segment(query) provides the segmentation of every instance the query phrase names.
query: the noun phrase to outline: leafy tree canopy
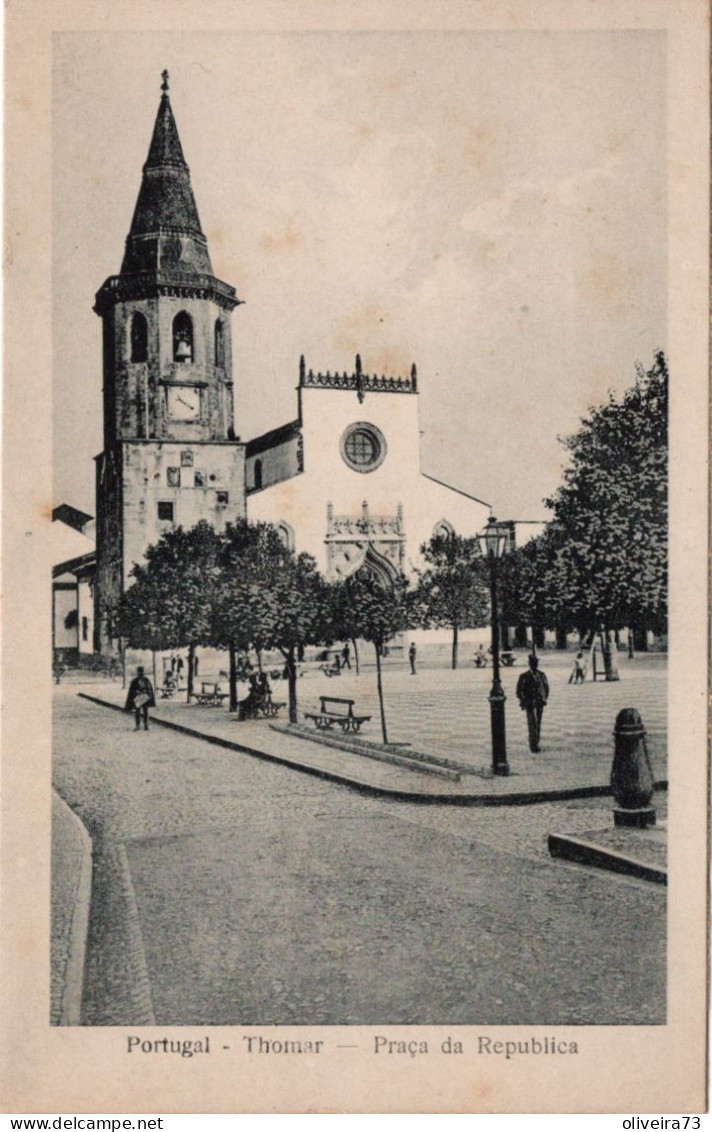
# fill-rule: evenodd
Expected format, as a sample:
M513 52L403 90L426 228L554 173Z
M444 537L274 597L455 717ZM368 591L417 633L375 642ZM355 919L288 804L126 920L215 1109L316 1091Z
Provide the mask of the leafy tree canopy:
M417 586L409 595L410 620L413 625L424 628L447 627L453 630L452 667L457 667L458 632L462 628L472 628L487 624L489 617L489 598L484 570L477 539L463 537L453 532L449 535L437 534L420 547L426 569L417 571Z
M662 629L666 619L667 563L668 370L663 352L656 353L652 368L646 372L639 366L637 382L618 399L611 393L606 404L591 410L578 432L563 441L571 457L560 488L546 503L554 512L553 538L558 547L553 567L558 599L579 628L615 628L643 622Z

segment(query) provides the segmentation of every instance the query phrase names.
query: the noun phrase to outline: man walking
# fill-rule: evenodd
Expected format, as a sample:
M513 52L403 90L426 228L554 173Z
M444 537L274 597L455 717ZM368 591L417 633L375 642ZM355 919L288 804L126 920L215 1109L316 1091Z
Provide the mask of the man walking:
M144 730L148 731L148 709L155 706L155 700L153 688L150 680L145 676L143 667L138 666L136 677L132 680L128 690L126 705L126 710L134 713L136 731L140 730L141 720L143 721Z
M529 671L522 673L517 682L516 693L521 709L526 711L527 719L530 750L535 753L540 751L540 744L541 721L544 708L548 700L549 692L549 685L546 675L538 670L538 658L534 655L529 655Z
M350 647L349 642L345 642L342 651L341 655L342 659L342 669L347 669L345 668L351 669L350 654Z
M411 642L408 653L410 664L410 670L412 675L416 675L416 659L417 651L415 642Z

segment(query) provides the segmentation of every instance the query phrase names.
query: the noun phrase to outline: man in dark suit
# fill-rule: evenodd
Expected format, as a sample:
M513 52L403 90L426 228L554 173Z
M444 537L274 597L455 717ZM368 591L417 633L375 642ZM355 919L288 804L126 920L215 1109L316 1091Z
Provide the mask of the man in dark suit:
M540 751L540 736L542 715L549 696L549 685L546 675L538 670L538 658L532 654L529 658L529 670L521 674L517 682L516 693L521 709L526 712L527 718L530 750L535 753Z
M150 708L155 706L155 700L153 688L150 680L145 676L143 667L138 666L136 677L132 680L129 686L125 710L134 713L136 732L140 729L141 720L143 720L144 730L148 730L148 712Z

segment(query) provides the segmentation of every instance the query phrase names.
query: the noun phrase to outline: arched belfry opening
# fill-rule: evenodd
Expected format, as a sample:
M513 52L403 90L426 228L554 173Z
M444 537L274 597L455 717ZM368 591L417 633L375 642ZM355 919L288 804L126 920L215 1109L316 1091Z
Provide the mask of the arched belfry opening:
M148 325L145 316L139 312L134 312L131 318L130 327L130 359L132 363L141 363L147 361L148 345Z
M193 322L189 314L182 310L173 320L173 358L175 362L184 363L192 363L194 359Z

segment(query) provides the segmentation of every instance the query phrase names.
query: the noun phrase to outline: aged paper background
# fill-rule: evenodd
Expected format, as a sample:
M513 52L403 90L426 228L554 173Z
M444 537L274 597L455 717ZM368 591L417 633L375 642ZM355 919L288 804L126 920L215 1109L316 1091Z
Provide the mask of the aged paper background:
M7 6L6 121L7 153L4 488L4 711L2 800L3 874L3 1110L31 1112L699 1112L704 1104L706 968L706 866L707 790L705 745L706 597L708 158L708 11L702 2L518 3L211 3L46 3L17 1ZM123 1029L50 1028L48 1023L50 744L50 558L48 534L52 499L51 202L50 190L52 34L56 32L312 30L658 29L668 34L669 332L667 346L673 377L671 405L671 614L669 670L671 780L668 995L668 1024L658 1027L570 1029L582 1052L574 1058L483 1059L474 1053L476 1028L463 1028L470 1055L450 1059L436 1052L448 1029L420 1027L406 1036L429 1037L434 1051L427 1058L388 1060L331 1048L327 1057L295 1063L245 1057L236 1050L224 1057L127 1060ZM532 1028L487 1028L492 1037L530 1036Z

